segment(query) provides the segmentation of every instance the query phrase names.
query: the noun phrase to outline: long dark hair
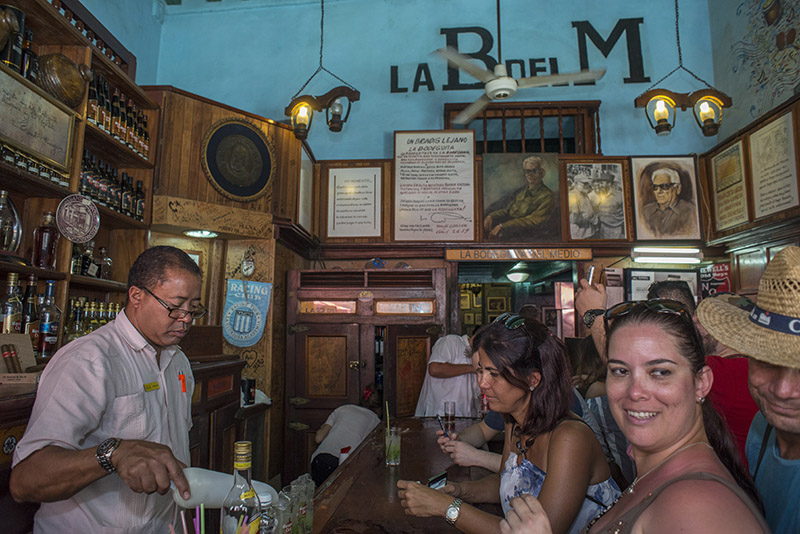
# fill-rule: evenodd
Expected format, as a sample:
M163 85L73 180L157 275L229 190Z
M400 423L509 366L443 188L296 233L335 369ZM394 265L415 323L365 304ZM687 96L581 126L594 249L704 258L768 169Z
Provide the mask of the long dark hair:
M611 339L620 328L627 326L639 327L645 325L654 325L670 336L678 352L687 359L695 376L706 366L702 340L690 316L656 312L643 305L635 307L628 313L613 320L608 332L606 353ZM763 512L763 504L753 481L742 461L728 427L712 405L711 401L702 403L702 414L705 431L709 441L720 460L740 486Z
M565 417L569 409L572 392L569 365L565 346L561 340L550 334L548 328L536 319L525 318L524 325L515 329L507 328L503 322L490 323L477 332L472 343L473 351L483 350L501 376L513 386L528 392L529 388L528 378L535 372L541 373L541 380L532 392L524 421L519 427L519 433L532 436L551 431L561 419ZM511 415L504 414L505 422L512 422Z

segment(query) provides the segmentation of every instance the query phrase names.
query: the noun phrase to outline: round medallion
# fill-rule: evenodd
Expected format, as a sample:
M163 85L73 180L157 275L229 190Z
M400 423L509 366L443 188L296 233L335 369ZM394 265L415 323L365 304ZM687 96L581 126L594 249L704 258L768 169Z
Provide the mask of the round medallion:
M201 153L203 168L212 184L219 193L229 198L240 201L252 201L266 194L269 181L275 166L274 151L270 141L262 131L253 124L240 119L224 119L213 126L205 136Z
M60 233L73 243L86 243L95 237L100 226L100 217L98 209L91 199L78 194L73 194L64 198L60 203L56 212L56 222Z

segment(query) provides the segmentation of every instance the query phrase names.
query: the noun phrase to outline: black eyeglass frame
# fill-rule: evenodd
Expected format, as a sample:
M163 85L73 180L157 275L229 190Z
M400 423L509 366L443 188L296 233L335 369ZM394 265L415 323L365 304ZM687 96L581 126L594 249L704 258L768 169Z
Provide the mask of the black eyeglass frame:
M168 315L171 319L178 320L184 319L186 316L190 316L194 319L198 319L204 317L208 310L201 304L194 310L188 310L171 306L153 293L149 288L144 287L142 289L152 296L152 297L168 311ZM173 315L178 311L178 316Z

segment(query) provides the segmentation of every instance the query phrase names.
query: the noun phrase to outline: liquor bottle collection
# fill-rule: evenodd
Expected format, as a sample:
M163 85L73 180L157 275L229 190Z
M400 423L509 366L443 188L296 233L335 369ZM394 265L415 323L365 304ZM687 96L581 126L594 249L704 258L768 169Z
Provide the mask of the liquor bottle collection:
M149 146L150 140L147 122L147 117L143 110L137 108L132 99L128 98L117 88L112 89L102 75L97 75L89 86L87 120L92 123L135 152L145 159L149 159Z
M107 247L99 247L99 254L95 258L94 248L95 244L93 240L86 243L73 245L73 253L70 270L71 274L75 274L108 280L112 280L113 261L108 255Z
M124 172L120 173L108 163L84 149L79 192L83 195L91 198L99 204L140 221L144 220L145 200L145 194L142 180L137 180L135 189L133 183L133 177Z

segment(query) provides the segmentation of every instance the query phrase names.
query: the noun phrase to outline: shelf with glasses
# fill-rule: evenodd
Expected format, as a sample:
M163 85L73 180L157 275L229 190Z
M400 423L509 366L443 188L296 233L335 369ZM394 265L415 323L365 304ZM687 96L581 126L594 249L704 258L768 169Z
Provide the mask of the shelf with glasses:
M37 176L5 161L0 160L0 189L30 197L62 198L72 193L70 190L51 181Z
M117 167L130 168L150 169L154 168L154 164L150 161L144 158L91 122L86 121L84 148L95 154L102 155L103 158L113 162Z
M70 274L70 288L77 287L105 290L115 292L127 292L127 283L113 280L108 280L74 274Z
M96 203L95 204L99 211L101 220L101 224L103 228L112 229L139 229L143 230L147 229L147 225L143 222Z

